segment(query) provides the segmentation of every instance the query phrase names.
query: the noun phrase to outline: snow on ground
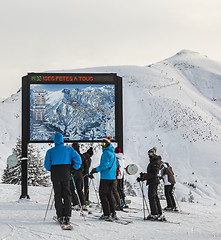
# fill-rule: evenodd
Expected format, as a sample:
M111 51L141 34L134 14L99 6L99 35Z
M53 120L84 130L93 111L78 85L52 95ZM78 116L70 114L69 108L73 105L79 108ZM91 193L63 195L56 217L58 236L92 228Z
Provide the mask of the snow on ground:
M128 225L123 225L116 223L101 221L91 218L90 214L84 219L77 210L72 212L73 231L63 231L57 223L51 219L55 214L54 207L50 204L48 213L44 222L44 218L51 190L51 187L30 187L29 192L30 200L25 199L19 200L20 192L20 186L16 185L8 185L0 184L0 213L0 240L22 240L26 239L33 240L52 239L61 240L65 239L90 240L104 240L115 239L140 240L144 239L169 240L185 239L192 240L202 240L221 239L221 215L216 213L221 212L221 202L219 201L205 198L199 203L179 202L179 206L185 214L173 213L165 213L168 220L175 223L168 223L144 221L143 218L144 216L142 208L142 198L138 197L126 197L132 201L129 208L136 208L139 210L128 209L131 213L116 212L118 216L126 217L134 221ZM97 201L93 188L90 189L91 200ZM165 207L165 201L161 201L162 206ZM102 214L96 209L97 214Z

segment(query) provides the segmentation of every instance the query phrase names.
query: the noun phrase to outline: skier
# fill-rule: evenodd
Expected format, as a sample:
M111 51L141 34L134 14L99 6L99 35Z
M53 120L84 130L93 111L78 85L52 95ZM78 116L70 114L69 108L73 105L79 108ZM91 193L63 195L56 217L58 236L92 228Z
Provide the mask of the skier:
M102 140L102 150L103 152L100 161L100 165L97 167L92 169L90 175L92 175L95 173L100 172L100 179L99 194L103 211L103 215L99 218L108 221L116 220L118 219L116 215L115 208L115 204L112 191L113 189L114 180L116 180L116 171L118 166L118 162L114 153L114 148L111 143L111 139L112 138L108 137Z
M71 216L71 194L70 190L71 170L71 166L73 166L73 169L79 169L81 164L81 159L78 153L72 148L64 145L63 137L61 133L55 133L54 140L55 146L47 151L45 158L44 165L47 170L51 172L51 179L53 184L54 192L55 204L57 219L60 224L69 225Z
M74 209L79 210L80 210L81 206L83 211L84 210L86 211L87 209L85 205L85 199L83 189L83 173L84 169L87 169L87 165L84 157L80 152L80 148L78 143L76 142L75 141L72 145L72 148L80 155L82 163L81 167L77 170L73 170L72 173L73 178L71 181L72 202ZM78 197L79 195L80 202L79 203ZM77 193L75 191L76 189ZM77 195L78 193L78 196Z
M160 183L160 179L159 174L161 163L161 157L156 155L156 147L154 147L148 151L149 161L150 161L147 167L147 173L145 174L140 173L141 177L136 179L138 180L136 181L142 181L147 180L146 185L148 185L148 198L150 206L151 214L147 215L147 220L166 220L164 216L162 214L162 210L161 206L160 201L157 194L158 184Z
M164 187L165 195L167 203L167 205L164 209L164 210L169 211L178 211L176 207L176 203L173 194L173 192L175 181L174 173L171 166L166 162L164 162L161 166L161 171L160 175L164 182Z
M89 171L91 164L91 158L93 155L93 149L91 146L84 154L83 152L83 156L86 163L86 167L83 172L83 174L84 180L83 178L84 184L84 191L85 199L85 203L89 205L90 204L89 197Z
M124 173L125 159L123 155L123 153L121 153L121 149L120 147L116 147L115 150L115 154L117 158L119 165L117 169L117 188L121 201L121 207L126 208L128 208L128 206L125 201L124 184Z

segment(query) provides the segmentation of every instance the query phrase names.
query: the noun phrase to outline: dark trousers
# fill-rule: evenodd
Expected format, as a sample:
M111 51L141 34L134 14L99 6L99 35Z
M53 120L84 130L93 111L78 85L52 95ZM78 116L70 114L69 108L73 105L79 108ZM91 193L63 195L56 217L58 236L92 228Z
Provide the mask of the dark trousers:
M84 189L85 201L89 201L89 177L85 175L84 178Z
M114 180L110 180L102 179L100 180L99 193L99 194L103 211L105 217L110 215L110 213L115 213L115 203L114 201L112 189L113 189Z
M149 184L148 191L148 197L150 206L151 214L154 215L160 215L162 214L162 210L159 198L158 197L157 192L158 184L151 184L150 186Z
M114 180L113 187L113 194L115 202L115 206L119 207L117 208L121 207L121 202L119 193L117 187L117 180Z
M173 190L174 184L170 185L165 185L164 187L166 200L167 202L167 207L172 208L176 208L176 204L173 194Z
M74 206L79 204L80 206L78 198L79 195L80 202L82 206L85 205L85 200L83 190L83 180L81 174L80 176L74 177L74 183L72 178L71 182L70 180L71 186L72 201L72 205ZM75 186L74 184L75 181ZM76 185L76 190L75 188ZM77 190L77 194L76 192ZM78 197L77 195L78 193Z
M125 198L124 187L123 183L124 185L124 179L117 179L117 187L121 201L124 202L125 202Z
M55 201L55 205L57 217L62 217L64 216L71 217L71 197L70 186L70 182L69 180L67 181L53 181L54 195Z

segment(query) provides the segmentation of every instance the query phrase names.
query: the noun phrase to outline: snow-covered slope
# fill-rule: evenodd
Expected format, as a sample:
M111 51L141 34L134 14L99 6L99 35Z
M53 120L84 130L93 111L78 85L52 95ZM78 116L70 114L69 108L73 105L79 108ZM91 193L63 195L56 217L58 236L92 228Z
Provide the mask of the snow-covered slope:
M142 199L138 197L130 197L132 202L129 206L128 213L117 211L117 217L130 219L133 223L126 225L103 221L98 220L93 218L93 214L100 216L100 209L88 208L93 210L92 214L86 214L85 218L80 215L80 211L72 211L72 215L73 231L63 231L58 224L51 219L55 214L55 209L51 203L46 216L45 222L44 219L51 190L51 187L30 187L29 191L31 198L30 200L23 199L19 200L17 197L20 192L20 186L16 185L12 185L0 184L0 197L1 201L0 208L1 213L0 216L0 239L9 240L49 240L65 240L69 239L86 240L111 240L115 239L124 240L144 240L148 239L155 240L220 240L221 236L220 225L221 218L219 213L221 209L220 201L210 202L212 201L201 202L198 204L194 204L187 202L180 202L179 206L183 210L183 214L167 212L165 213L166 217L170 223L143 221L144 216L142 208ZM98 202L92 184L90 186L90 200ZM165 207L166 201L161 201L163 207Z
M124 152L128 163L135 163L139 166L139 171L145 171L148 163L147 150L154 146L158 148L157 153L162 156L163 160L170 162L176 174L177 186L177 195L179 199L188 195L191 189L197 202L201 197L221 199L221 188L220 184L221 178L219 172L221 161L221 98L220 94L221 90L221 63L215 62L193 51L183 50L174 56L157 63L145 67L139 66L114 66L50 72L89 72L96 73L105 72L110 73L114 72L123 78L124 128ZM2 173L7 157L11 152L11 147L15 145L16 138L19 134L20 126L20 118L15 116L20 116L19 105L20 100L13 100L16 96L13 96L0 104L0 111L1 121L0 130L1 134L0 139L5 144L0 144L0 170ZM93 165L95 166L99 160L100 151L94 158ZM131 182L135 182L137 175L129 178ZM20 99L20 93L18 93L15 99ZM190 184L196 185L196 188L190 188Z
M21 134L21 92L20 90L15 94L14 94L9 98L0 102L0 175L1 177L3 171L6 166L7 157L12 154L12 148L15 147L17 137L22 135Z

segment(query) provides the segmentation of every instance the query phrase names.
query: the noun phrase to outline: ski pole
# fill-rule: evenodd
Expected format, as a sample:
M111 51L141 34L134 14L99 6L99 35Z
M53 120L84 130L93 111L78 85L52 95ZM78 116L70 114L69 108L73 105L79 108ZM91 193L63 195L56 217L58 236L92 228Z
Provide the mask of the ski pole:
M84 212L83 214L83 209L80 199L79 194L78 194L76 186L73 175L72 176L72 182L73 182L76 193L80 207L81 211L81 216L85 217L84 218L84 221L86 221L85 216Z
M178 207L180 211L181 213L182 211L179 204L175 194L173 190L173 195L176 201Z
M90 186L92 179L90 178L89 186Z
M142 193L143 202L143 207L144 219L145 221L145 208L144 197ZM143 193L143 181L142 183L142 191ZM140 183L140 182L139 181L139 183ZM140 185L140 187L141 187L141 186Z
M44 218L44 222L46 219L46 218L48 210L50 203L53 190L53 187L52 187L50 195L47 206Z
M148 205L146 201L145 195L144 194L143 187L142 188L140 183L141 182L139 182L142 193L143 199L144 199L144 203L145 203L148 214L149 214L149 210ZM142 186L143 186L143 182L142 181Z
M84 181L84 177L82 176L83 188L85 193L85 186Z
M94 189L96 197L97 197L98 202L98 206L100 206L100 202L99 198L97 194L97 190L94 183L93 178L91 178Z
M54 204L55 200L55 198L53 198L50 209L51 210Z
M149 210L147 202L145 196L143 188L143 181L142 183L142 192L144 199L145 204L147 209L148 214L149 214Z

